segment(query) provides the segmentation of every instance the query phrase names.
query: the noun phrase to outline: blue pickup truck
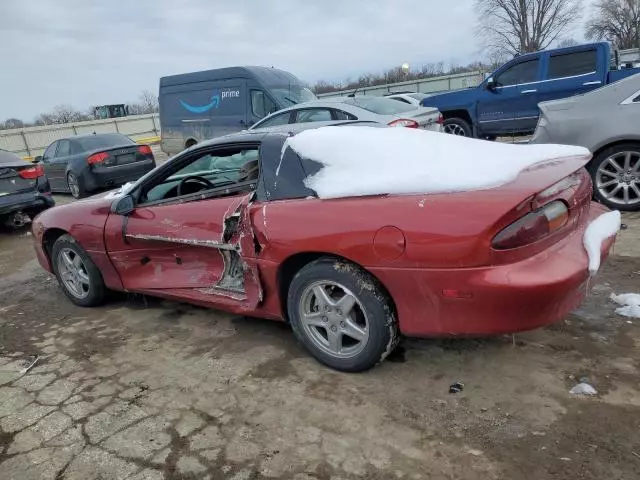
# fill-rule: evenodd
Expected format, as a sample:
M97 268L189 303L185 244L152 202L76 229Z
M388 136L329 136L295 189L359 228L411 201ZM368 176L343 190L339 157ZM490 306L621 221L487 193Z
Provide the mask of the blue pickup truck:
M640 68L629 68L619 69L612 60L609 44L602 42L526 54L516 57L500 67L477 87L429 96L420 103L424 106L439 108L445 118L445 132L471 137L493 139L501 135L525 135L534 132L539 116L538 103L581 94L640 72Z

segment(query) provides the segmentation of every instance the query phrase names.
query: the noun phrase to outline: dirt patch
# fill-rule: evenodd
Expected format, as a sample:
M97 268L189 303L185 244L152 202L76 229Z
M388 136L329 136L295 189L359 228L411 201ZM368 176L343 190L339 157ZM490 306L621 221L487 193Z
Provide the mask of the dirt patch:
M607 261L586 302L562 322L542 330L487 339L404 340L392 357L368 373L351 375L331 371L312 360L297 344L288 326L279 323L239 317L192 306L137 296L116 296L101 309L73 307L50 277L42 272L18 237L2 237L0 243L11 251L0 273L0 469L7 478L70 479L103 478L163 479L194 478L279 478L297 480L343 478L426 479L430 478L483 479L628 479L640 477L640 355L640 322L617 316L609 294L636 291L640 282L640 258L633 256L613 256ZM594 398L573 397L568 391L584 376L599 392ZM37 366L24 375L22 361L39 354ZM465 384L461 392L449 394L449 386L458 380Z

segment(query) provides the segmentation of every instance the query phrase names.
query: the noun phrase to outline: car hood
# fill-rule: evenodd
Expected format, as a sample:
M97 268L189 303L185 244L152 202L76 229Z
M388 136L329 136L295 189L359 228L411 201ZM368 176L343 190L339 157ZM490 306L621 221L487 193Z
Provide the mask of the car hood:
M422 100L421 105L425 107L434 107L442 110L448 107L456 107L467 104L472 102L477 93L477 88L469 88L440 94L433 95Z

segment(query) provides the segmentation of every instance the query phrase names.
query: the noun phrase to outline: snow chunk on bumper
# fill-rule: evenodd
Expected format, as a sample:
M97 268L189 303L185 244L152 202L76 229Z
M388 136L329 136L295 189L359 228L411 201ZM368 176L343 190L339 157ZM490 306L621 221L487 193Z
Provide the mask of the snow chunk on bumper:
M606 239L617 234L621 226L621 215L619 211L612 211L601 215L590 223L585 230L583 238L583 243L589 258L589 264L588 268L591 275L595 274L599 270L601 259L601 245Z
M562 145L519 145L498 143L409 128L379 128L363 126L340 126L307 130L287 139L287 143L299 156L323 164L323 168L317 173L305 179L305 185L315 191L320 198L333 198L385 194L422 194L479 190L493 188L513 181L522 170L539 163L570 157L586 157L591 154L586 148Z

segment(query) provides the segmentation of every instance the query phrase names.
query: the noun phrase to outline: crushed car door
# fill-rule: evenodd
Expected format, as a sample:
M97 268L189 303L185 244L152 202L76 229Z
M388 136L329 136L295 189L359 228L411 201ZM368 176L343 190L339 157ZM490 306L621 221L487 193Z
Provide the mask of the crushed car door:
M261 300L261 290L257 271L251 259L255 257L253 236L247 209L253 196L253 184L249 188L233 190L223 189L218 197L214 188L208 192L209 197L155 204L139 204L126 216L111 214L108 218L105 237L109 256L120 275L125 289L132 291L171 295L202 302L221 303L236 303L243 308L254 308ZM187 178L206 179L205 172L197 171L198 175L178 175L178 182ZM162 183L171 186L174 176Z

